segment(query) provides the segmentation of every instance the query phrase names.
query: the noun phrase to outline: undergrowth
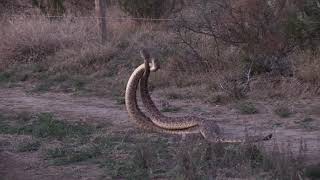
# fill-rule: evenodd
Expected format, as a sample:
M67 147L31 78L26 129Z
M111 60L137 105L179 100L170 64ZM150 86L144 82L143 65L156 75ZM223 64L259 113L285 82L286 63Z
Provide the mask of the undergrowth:
M98 32L94 19L87 18L75 20L70 16L55 21L39 16L21 16L10 20L10 24L5 24L0 35L1 42L0 47L0 86L9 86L33 84L33 92L56 91L72 92L76 94L88 94L102 96L111 96L117 99L124 95L125 86L130 75L136 67L143 62L138 52L143 48L148 48L154 57L160 60L161 67L160 71L152 75L150 84L157 89L169 87L183 91L187 90L187 94L180 95L172 93L167 94L169 99L185 99L192 98L199 99L209 103L224 103L231 100L245 98L249 89L260 96L270 96L266 94L260 93L261 89L249 87L253 74L247 76L247 63L237 59L243 52L225 50L220 52L220 59L212 58L213 54L208 49L213 47L199 46L202 58L195 60L194 56L177 38L176 32L170 27L164 24L148 23L141 24L128 20L117 22L112 21L108 22L108 40L106 44L100 44ZM278 86L277 93L285 96L289 93L285 85L296 87L288 89L300 88L301 82L308 86L312 94L318 94L319 64L316 60L318 56L317 50L311 52L307 50L293 52L289 58L294 66L293 78L283 79L283 85ZM267 81L268 86L274 87L273 79L262 79L262 81ZM202 44L211 44L209 40L201 39Z
M275 140L271 151L267 151L261 144L245 144L239 145L215 143L215 144L208 143L198 136L190 136L184 140L179 140L179 137L165 136L157 134L145 134L138 131L118 131L110 126L100 126L96 128L91 125L77 122L67 122L56 119L52 114L46 113L42 113L35 115L22 113L14 116L2 115L0 118L0 134L10 134L23 135L24 138L14 143L16 152L33 152L38 151L43 154L43 158L49 165L62 166L67 166L71 164L84 163L96 164L105 171L105 175L117 179L158 179L195 179L226 178L233 178L282 179L294 179L304 177L317 177L317 166L305 166L304 161L306 148L302 140L299 153L294 155L288 142L288 146L278 145ZM25 138L26 134L32 138Z

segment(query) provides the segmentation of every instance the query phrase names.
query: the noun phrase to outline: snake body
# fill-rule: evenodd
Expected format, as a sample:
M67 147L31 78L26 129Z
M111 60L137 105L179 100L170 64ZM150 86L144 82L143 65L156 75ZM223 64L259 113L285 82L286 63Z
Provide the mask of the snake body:
M150 96L148 89L148 79L151 71L156 71L160 68L155 59L151 59L149 54L146 50L141 50L141 55L144 60L145 71L140 81L140 90L141 98L146 110L150 115L150 120L157 126L167 130L181 130L190 128L194 129L198 129L198 131L203 137L209 141L214 142L220 141L221 142L236 143L240 143L245 141L248 142L255 142L267 140L271 139L272 133L264 137L254 136L247 140L241 139L226 139L219 137L221 133L219 126L213 121L200 118L192 116L176 117L168 117L163 115L158 109L155 105ZM149 67L151 62L151 68Z
M153 101L150 96L148 89L148 80L150 73L150 71L154 71L153 72L157 71L160 67L158 63L155 59L151 59L149 54L146 50L142 50L140 53L142 58L144 59L145 71L143 76L140 81L140 92L142 101L148 113L152 116L150 116L151 121L160 127L166 129L175 129L173 130L189 128L199 126L199 122L203 121L202 120L202 119L193 116L175 117L167 117L162 114L155 105ZM150 64L148 63L151 63L151 67L150 69Z
M141 112L140 108L138 107L136 94L140 79L141 79L144 73L145 69L145 66L146 65L142 64L138 67L137 67L130 77L126 87L125 100L126 108L130 118L137 125L142 129L146 130L147 131L157 132L171 134L184 134L199 133L199 130L196 128L188 128L181 130L169 130L161 128L154 124L149 118L145 116L145 114Z

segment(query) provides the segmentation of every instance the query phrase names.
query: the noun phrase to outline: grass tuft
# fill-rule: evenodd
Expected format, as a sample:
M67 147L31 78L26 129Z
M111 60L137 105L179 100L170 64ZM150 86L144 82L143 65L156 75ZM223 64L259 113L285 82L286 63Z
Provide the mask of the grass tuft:
M305 176L312 180L320 179L320 164L316 164L318 165L311 165L307 167L306 166L305 172Z
M282 118L287 118L291 116L292 114L292 112L288 107L284 106L280 106L278 107L274 110L274 112L275 114Z
M67 136L84 136L93 133L94 129L95 128L87 124L82 123L78 123L72 124L62 121L58 120L57 121L51 113L42 113L38 115L37 115L36 119L31 126L32 130L32 134L36 137L46 138L47 137L51 137L60 138L60 139Z
M22 141L17 144L16 149L19 152L28 152L40 150L39 149L41 145L41 142L38 140L32 139L30 140L26 140Z
M96 128L93 126L86 123L79 122L71 123L60 120L54 118L53 114L49 113L40 113L35 116L31 116L27 114L20 113L17 117L8 117L0 116L0 134L23 134L32 135L37 138L49 138L49 137L53 138L62 139L66 137L81 137L89 135L93 133ZM11 122L9 121L14 118L17 122Z
M160 111L163 112L170 112L172 113L180 111L182 109L179 107L177 107L173 105L169 104L170 103L166 101L162 101L161 103L161 107Z
M50 149L48 149L46 153L46 157L52 164L57 165L64 165L82 161L85 161L89 159L96 158L100 153L98 148L94 145L84 145L80 146L76 145L72 146L68 145L66 145L62 147L57 147Z
M0 72L0 83L5 83L10 81L11 75L10 73L6 72Z
M259 112L258 110L253 103L249 102L240 102L242 103L238 103L236 106L236 107L242 115L243 114L255 114Z

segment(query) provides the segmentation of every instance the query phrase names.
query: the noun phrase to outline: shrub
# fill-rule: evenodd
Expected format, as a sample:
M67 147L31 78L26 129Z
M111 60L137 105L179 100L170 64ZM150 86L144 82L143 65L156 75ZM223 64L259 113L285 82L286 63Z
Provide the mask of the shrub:
M160 18L169 15L178 9L177 7L178 3L176 0L161 0L163 1L155 0L147 0L149 1L141 0L120 0L119 3L120 8L126 13L134 17L139 18Z
M297 52L293 57L293 60L295 64L295 76L300 80L304 82L308 82L315 85L318 85L320 81L320 63L319 59L320 51L316 52L308 51Z
M77 137L81 136L85 136L90 134L94 131L94 127L88 125L80 122L79 123L71 124L68 123L60 120L56 120L51 113L42 113L38 115L37 114L37 119L32 123L30 128L32 132L33 136L43 138L51 137L55 137L59 139L61 139L67 136L73 136ZM27 128L29 127L24 127Z
M253 103L247 102L241 102L243 103L239 103L236 108L240 111L241 114L254 114L258 113L258 109L255 107Z
M315 49L317 46L320 35L320 7L319 3L320 3L318 0L311 0L307 1L304 1L299 5L297 10L293 12L292 12L287 21L286 32L289 36L298 41L300 46L304 48L308 48Z
M64 0L32 0L32 4L40 9L42 13L50 15L61 15L65 12L65 8L63 2L64 4Z
M39 149L41 145L41 142L40 141L33 139L29 139L31 140L25 140L18 143L16 149L19 152L28 152L40 150Z
M289 116L293 113L292 112L288 107L282 106L277 107L274 111L277 115L282 118L286 118L291 117Z

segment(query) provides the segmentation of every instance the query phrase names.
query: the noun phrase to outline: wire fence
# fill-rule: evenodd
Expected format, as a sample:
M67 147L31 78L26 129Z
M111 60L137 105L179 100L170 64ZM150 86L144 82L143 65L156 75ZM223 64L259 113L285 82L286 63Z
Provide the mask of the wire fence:
M60 16L42 15L3 15L3 17L12 18L19 18L30 17L34 17L57 18L61 18L80 19L100 19L117 20L129 20L146 21L175 21L175 19L171 18L150 18L128 17L130 16L120 17L106 16L102 17L94 16Z
M109 22L115 21L119 22L129 20L148 21L156 21L171 22L176 21L176 19L170 18L161 18L157 19L153 18L145 18L125 17L119 17L107 16L103 17L91 16L61 16L41 15L31 15L25 14L23 15L3 15L2 17L8 18L10 19L11 18L15 20L18 19L16 20L22 19L20 20L25 20L26 16L28 18L49 18L68 19L107 19L107 21L111 21ZM171 70L173 69L167 69L161 68L156 74L163 72L170 73L175 73L179 72L180 73L193 73L189 70L179 69ZM91 28L93 29L92 30L96 28L96 26Z

